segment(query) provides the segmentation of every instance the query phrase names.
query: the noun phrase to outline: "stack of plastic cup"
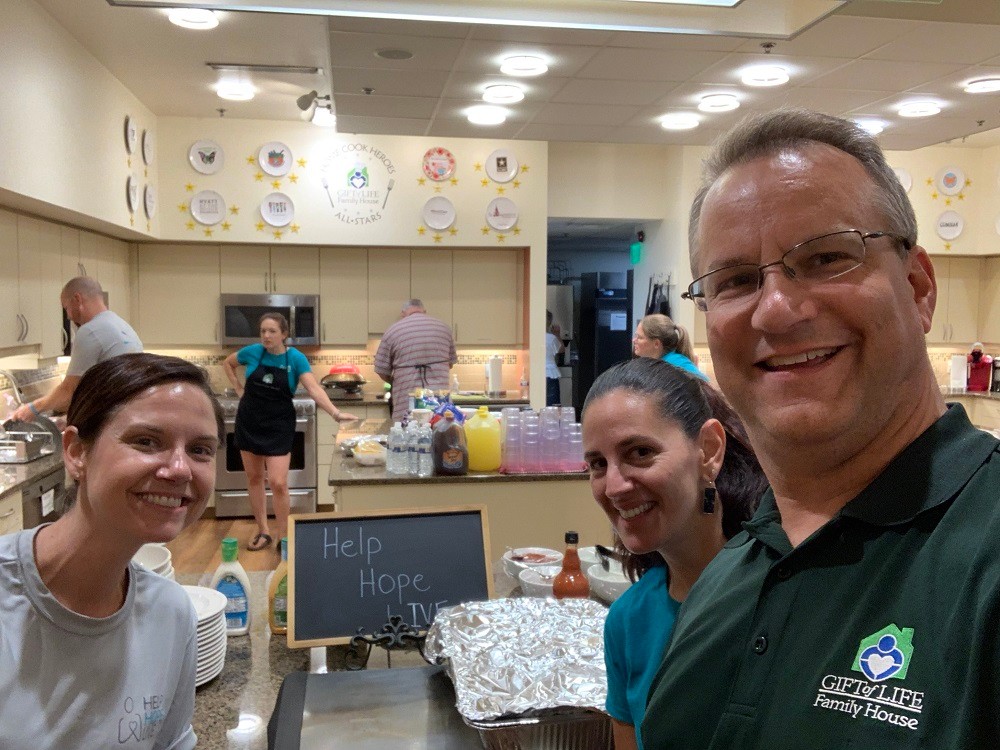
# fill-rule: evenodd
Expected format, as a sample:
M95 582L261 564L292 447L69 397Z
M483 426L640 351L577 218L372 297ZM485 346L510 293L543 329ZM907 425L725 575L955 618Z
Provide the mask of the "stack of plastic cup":
M575 423L564 424L564 431L562 441L562 452L559 470L565 472L574 472L581 471L586 468L584 456L581 424Z
M521 418L520 473L537 473L542 471L541 463L541 443L542 439L539 415L533 412L525 412Z
M514 407L505 407L502 411L502 420L503 442L502 461L500 471L504 473L521 473L521 420L520 411Z

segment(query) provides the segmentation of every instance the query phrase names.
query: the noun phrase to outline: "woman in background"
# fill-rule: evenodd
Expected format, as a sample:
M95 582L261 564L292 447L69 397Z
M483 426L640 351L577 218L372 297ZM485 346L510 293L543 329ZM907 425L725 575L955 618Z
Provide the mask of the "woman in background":
M555 358L565 350L565 346L561 338L561 327L553 322L553 313L547 309L546 314L547 325L546 332L546 355L545 359L546 371L546 406L560 405L561 401L560 392L560 374Z
M659 667L680 606L704 568L750 516L767 484L740 422L719 392L708 384L658 360L639 357L609 368L594 382L584 404L582 418L584 448L593 496L611 521L626 574L635 582L611 607L605 624L605 656L608 678L607 712L612 716L616 750L642 748L636 729L641 723L651 682Z
M633 351L636 356L659 359L688 372L704 380L708 380L707 376L698 368L694 361L695 357L689 336L684 328L674 323L668 316L661 314L652 314L644 317L637 326L633 341Z
M337 410L313 374L306 356L285 344L289 331L288 321L279 313L269 312L262 315L259 322L261 343L247 346L229 355L223 363L226 374L240 398L235 423L235 444L240 450L247 477L249 498L258 528L257 533L246 547L253 551L265 549L273 540L268 523L265 484L265 476L272 492L274 515L279 537L286 531L290 504L288 475L294 438L296 418L292 396L300 383L319 406L338 422L356 420L355 415ZM236 369L238 365L245 365L245 384L240 382Z
M138 353L122 355L97 364L85 372L73 394L63 435L63 459L67 471L76 481L76 500L57 521L0 538L0 609L3 613L0 655L0 718L4 747L190 749L197 739L192 729L197 651L197 617L188 595L179 585L130 562L143 543L169 541L200 517L214 489L216 457L223 437L223 413L198 367L177 358Z

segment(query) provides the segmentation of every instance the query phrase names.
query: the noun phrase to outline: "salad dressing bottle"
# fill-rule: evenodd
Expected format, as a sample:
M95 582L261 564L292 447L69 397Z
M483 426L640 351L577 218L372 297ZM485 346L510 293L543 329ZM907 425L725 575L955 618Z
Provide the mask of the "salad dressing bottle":
M225 596L227 600L225 611L226 629L229 636L245 635L249 631L250 617L250 583L246 571L238 561L238 542L236 538L228 537L222 540L222 562L212 576L210 587L217 590Z

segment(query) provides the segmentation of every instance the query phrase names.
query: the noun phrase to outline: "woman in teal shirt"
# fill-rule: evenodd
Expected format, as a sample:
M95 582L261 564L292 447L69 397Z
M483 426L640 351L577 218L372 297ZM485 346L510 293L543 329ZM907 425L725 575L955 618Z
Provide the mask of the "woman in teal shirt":
M678 608L705 566L750 516L767 484L740 422L721 394L707 383L657 359L640 357L610 368L595 381L582 408L583 440L593 496L611 521L626 573L635 582L611 607L605 624L605 657L608 679L606 709L613 719L616 750L642 748L635 730L641 723L650 686L669 640Z
M689 335L683 327L678 325L667 316L662 314L652 314L644 317L637 326L633 341L633 351L636 356L659 359L688 372L704 380L709 380L694 362L694 354Z

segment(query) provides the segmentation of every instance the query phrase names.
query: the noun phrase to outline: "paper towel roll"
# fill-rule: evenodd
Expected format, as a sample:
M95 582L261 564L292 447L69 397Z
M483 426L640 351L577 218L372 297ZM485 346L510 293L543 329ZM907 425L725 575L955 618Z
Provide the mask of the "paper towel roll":
M952 355L951 359L949 384L951 388L966 390L968 379L968 370L967 357L964 353L959 355Z
M499 395L502 390L502 370L503 358L498 355L494 355L489 358L487 365L487 383L486 390L489 395Z

